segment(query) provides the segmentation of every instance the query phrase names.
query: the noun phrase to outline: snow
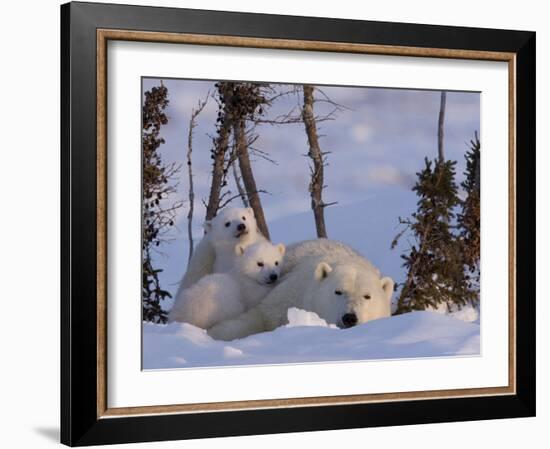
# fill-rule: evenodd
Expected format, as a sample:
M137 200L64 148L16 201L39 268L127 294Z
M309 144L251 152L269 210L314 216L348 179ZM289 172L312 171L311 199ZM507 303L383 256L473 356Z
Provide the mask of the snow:
M185 323L174 323L167 325L143 323L143 369L166 369L199 367L339 361L434 357L473 356L480 354L480 327L478 323L465 321L439 313L426 311L409 313L373 321L348 329L343 330L328 324L314 313L293 308L288 311L289 324L273 331L254 335L230 342L214 341L204 330Z
M480 323L480 313L479 306L466 305L459 308L455 305L451 305L451 311L449 311L447 306L444 302L437 307L438 308L428 307L426 310L441 314L447 315L460 320L468 322L474 322L478 324Z
M461 309L451 313L449 315L457 319L462 320L468 322L475 322L479 325L480 315L478 309L470 306L466 306Z
M332 324L328 325L324 319L320 318L317 314L293 307L287 311L287 317L289 322L285 327L315 326L329 327L334 328L338 327Z

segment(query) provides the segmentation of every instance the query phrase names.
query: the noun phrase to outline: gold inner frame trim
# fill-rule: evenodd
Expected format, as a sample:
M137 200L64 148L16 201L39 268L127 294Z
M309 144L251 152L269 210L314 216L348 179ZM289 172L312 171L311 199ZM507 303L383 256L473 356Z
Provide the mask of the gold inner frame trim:
M516 142L515 138L516 120L516 53L453 49L328 42L212 35L169 33L108 29L97 29L97 38L97 191L97 418L114 418L123 416L209 412L235 410L337 405L413 400L512 395L516 392L516 208ZM497 61L508 62L509 82L509 226L509 365L509 381L507 386L495 387L354 395L294 398L150 406L108 408L107 395L107 180L107 44L110 40L256 48L402 56Z

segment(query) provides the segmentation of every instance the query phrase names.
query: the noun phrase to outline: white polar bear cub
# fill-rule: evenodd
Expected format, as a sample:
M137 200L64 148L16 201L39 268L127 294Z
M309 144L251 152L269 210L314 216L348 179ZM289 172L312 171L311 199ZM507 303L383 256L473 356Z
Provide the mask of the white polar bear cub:
M325 239L319 239L291 245L287 249L281 282L256 306L234 319L222 322L212 327L208 332L214 339L231 340L244 337L252 334L271 330L288 323L287 314L288 310L293 307L314 312L328 323L335 324L341 328L346 328L372 320L391 316L391 300L394 284L393 280L388 277L381 278L380 273L371 263L348 246L342 243Z
M193 285L204 276L214 273L222 273L231 270L234 265L236 245L240 245L244 248L257 242L267 241L258 229L252 208L225 208L220 211L217 216L204 224L206 235L196 247L180 285L176 297L180 294L182 290Z
M208 329L217 323L234 318L259 303L269 292L279 279L285 248L283 244L273 245L266 241L262 241L246 247L237 244L234 251L237 257L233 268L230 272L212 274L205 276L192 286L180 292L169 315L169 322L176 321L189 323L204 329Z

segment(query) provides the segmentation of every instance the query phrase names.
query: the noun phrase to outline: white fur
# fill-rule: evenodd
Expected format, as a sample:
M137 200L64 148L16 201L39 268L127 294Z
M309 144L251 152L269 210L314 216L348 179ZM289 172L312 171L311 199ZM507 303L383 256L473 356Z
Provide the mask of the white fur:
M196 247L180 285L176 297L180 294L183 289L188 288L195 284L204 276L214 273L223 273L233 269L235 258L235 248L237 244L246 247L260 241L267 241L258 229L252 208L225 208L213 219L204 224L206 235ZM245 233L240 233L236 228L241 224L246 227Z
M234 249L236 258L234 266L229 272L211 274L202 278L191 287L181 290L169 315L169 321L177 321L186 322L202 328L207 329L217 323L233 318L255 306L269 293L279 279L285 248L282 244L275 246L265 240L246 247L239 245Z
M287 312L289 308L294 307L314 312L328 323L344 327L342 319L345 314L352 313L356 315L359 324L375 319L390 316L391 312L391 300L394 283L389 277L380 278L380 272L367 260L343 243L322 239L295 244L288 248L281 282L258 305L234 319L221 322L209 330L209 334L216 339L231 340L260 332L272 330L287 323ZM336 291L342 292L339 296Z

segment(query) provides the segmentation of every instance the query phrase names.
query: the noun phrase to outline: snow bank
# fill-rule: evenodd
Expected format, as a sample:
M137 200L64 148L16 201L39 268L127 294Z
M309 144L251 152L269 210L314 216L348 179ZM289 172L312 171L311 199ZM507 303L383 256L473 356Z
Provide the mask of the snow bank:
M480 326L434 312L415 312L373 321L348 329L342 330L329 325L315 314L297 309L289 309L289 324L273 331L254 335L230 342L215 341L207 335L206 331L185 323L174 323L167 325L143 323L143 369L156 369L265 364L276 364L330 361L462 356L480 354Z

